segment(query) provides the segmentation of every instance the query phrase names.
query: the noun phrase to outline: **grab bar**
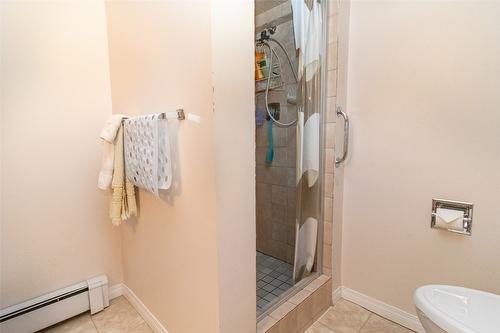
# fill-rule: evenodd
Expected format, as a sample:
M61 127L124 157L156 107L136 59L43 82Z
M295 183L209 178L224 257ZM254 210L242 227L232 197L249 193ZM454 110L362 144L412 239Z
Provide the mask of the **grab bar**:
M343 152L342 157L338 158L335 158L335 166L338 167L344 162L347 157L348 152L349 140L349 118L345 112L344 112L340 106L339 105L336 109L336 115L338 116L342 116L344 120L344 133Z

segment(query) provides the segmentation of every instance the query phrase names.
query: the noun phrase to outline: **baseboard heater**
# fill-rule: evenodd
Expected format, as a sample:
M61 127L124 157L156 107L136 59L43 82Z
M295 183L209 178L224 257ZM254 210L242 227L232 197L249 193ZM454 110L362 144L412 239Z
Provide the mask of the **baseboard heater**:
M60 322L89 310L93 313L95 313L109 306L108 285L108 280L106 276L102 275L55 291L0 310L0 332L4 333L32 333Z

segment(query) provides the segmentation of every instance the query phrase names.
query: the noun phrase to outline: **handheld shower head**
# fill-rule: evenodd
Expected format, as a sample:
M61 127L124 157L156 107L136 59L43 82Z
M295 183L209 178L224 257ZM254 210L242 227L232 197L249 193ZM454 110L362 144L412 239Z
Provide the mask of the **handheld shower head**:
M277 29L276 25L273 25L261 31L260 36L261 37L257 40L260 42L263 42L270 39L272 37L269 35L273 35L276 31Z

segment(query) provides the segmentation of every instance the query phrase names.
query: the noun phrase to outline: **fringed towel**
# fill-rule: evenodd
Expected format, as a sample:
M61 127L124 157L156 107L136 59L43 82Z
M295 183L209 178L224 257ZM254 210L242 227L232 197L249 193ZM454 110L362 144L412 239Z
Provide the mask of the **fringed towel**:
M123 129L122 121L125 116L116 114L110 117L101 132L100 136L103 140L103 151L101 167L98 180L98 188L105 190L112 188L112 198L111 198L109 215L113 224L118 225L124 220L137 215L137 209L134 185L125 180L124 160Z
M119 225L123 220L127 220L129 217L137 215L137 210L134 185L129 181L125 177L124 150L124 146L123 125L120 125L116 137L114 149L114 169L112 181L112 197L110 205L110 216L111 220L114 225Z

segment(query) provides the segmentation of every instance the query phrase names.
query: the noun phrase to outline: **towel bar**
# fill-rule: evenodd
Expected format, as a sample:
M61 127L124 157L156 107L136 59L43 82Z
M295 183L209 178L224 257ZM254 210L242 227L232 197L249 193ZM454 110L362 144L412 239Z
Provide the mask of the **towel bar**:
M186 119L184 110L182 109L178 109L174 112L164 112L160 114L160 117L163 119L173 119L184 120ZM129 118L130 117L124 117L122 121Z

